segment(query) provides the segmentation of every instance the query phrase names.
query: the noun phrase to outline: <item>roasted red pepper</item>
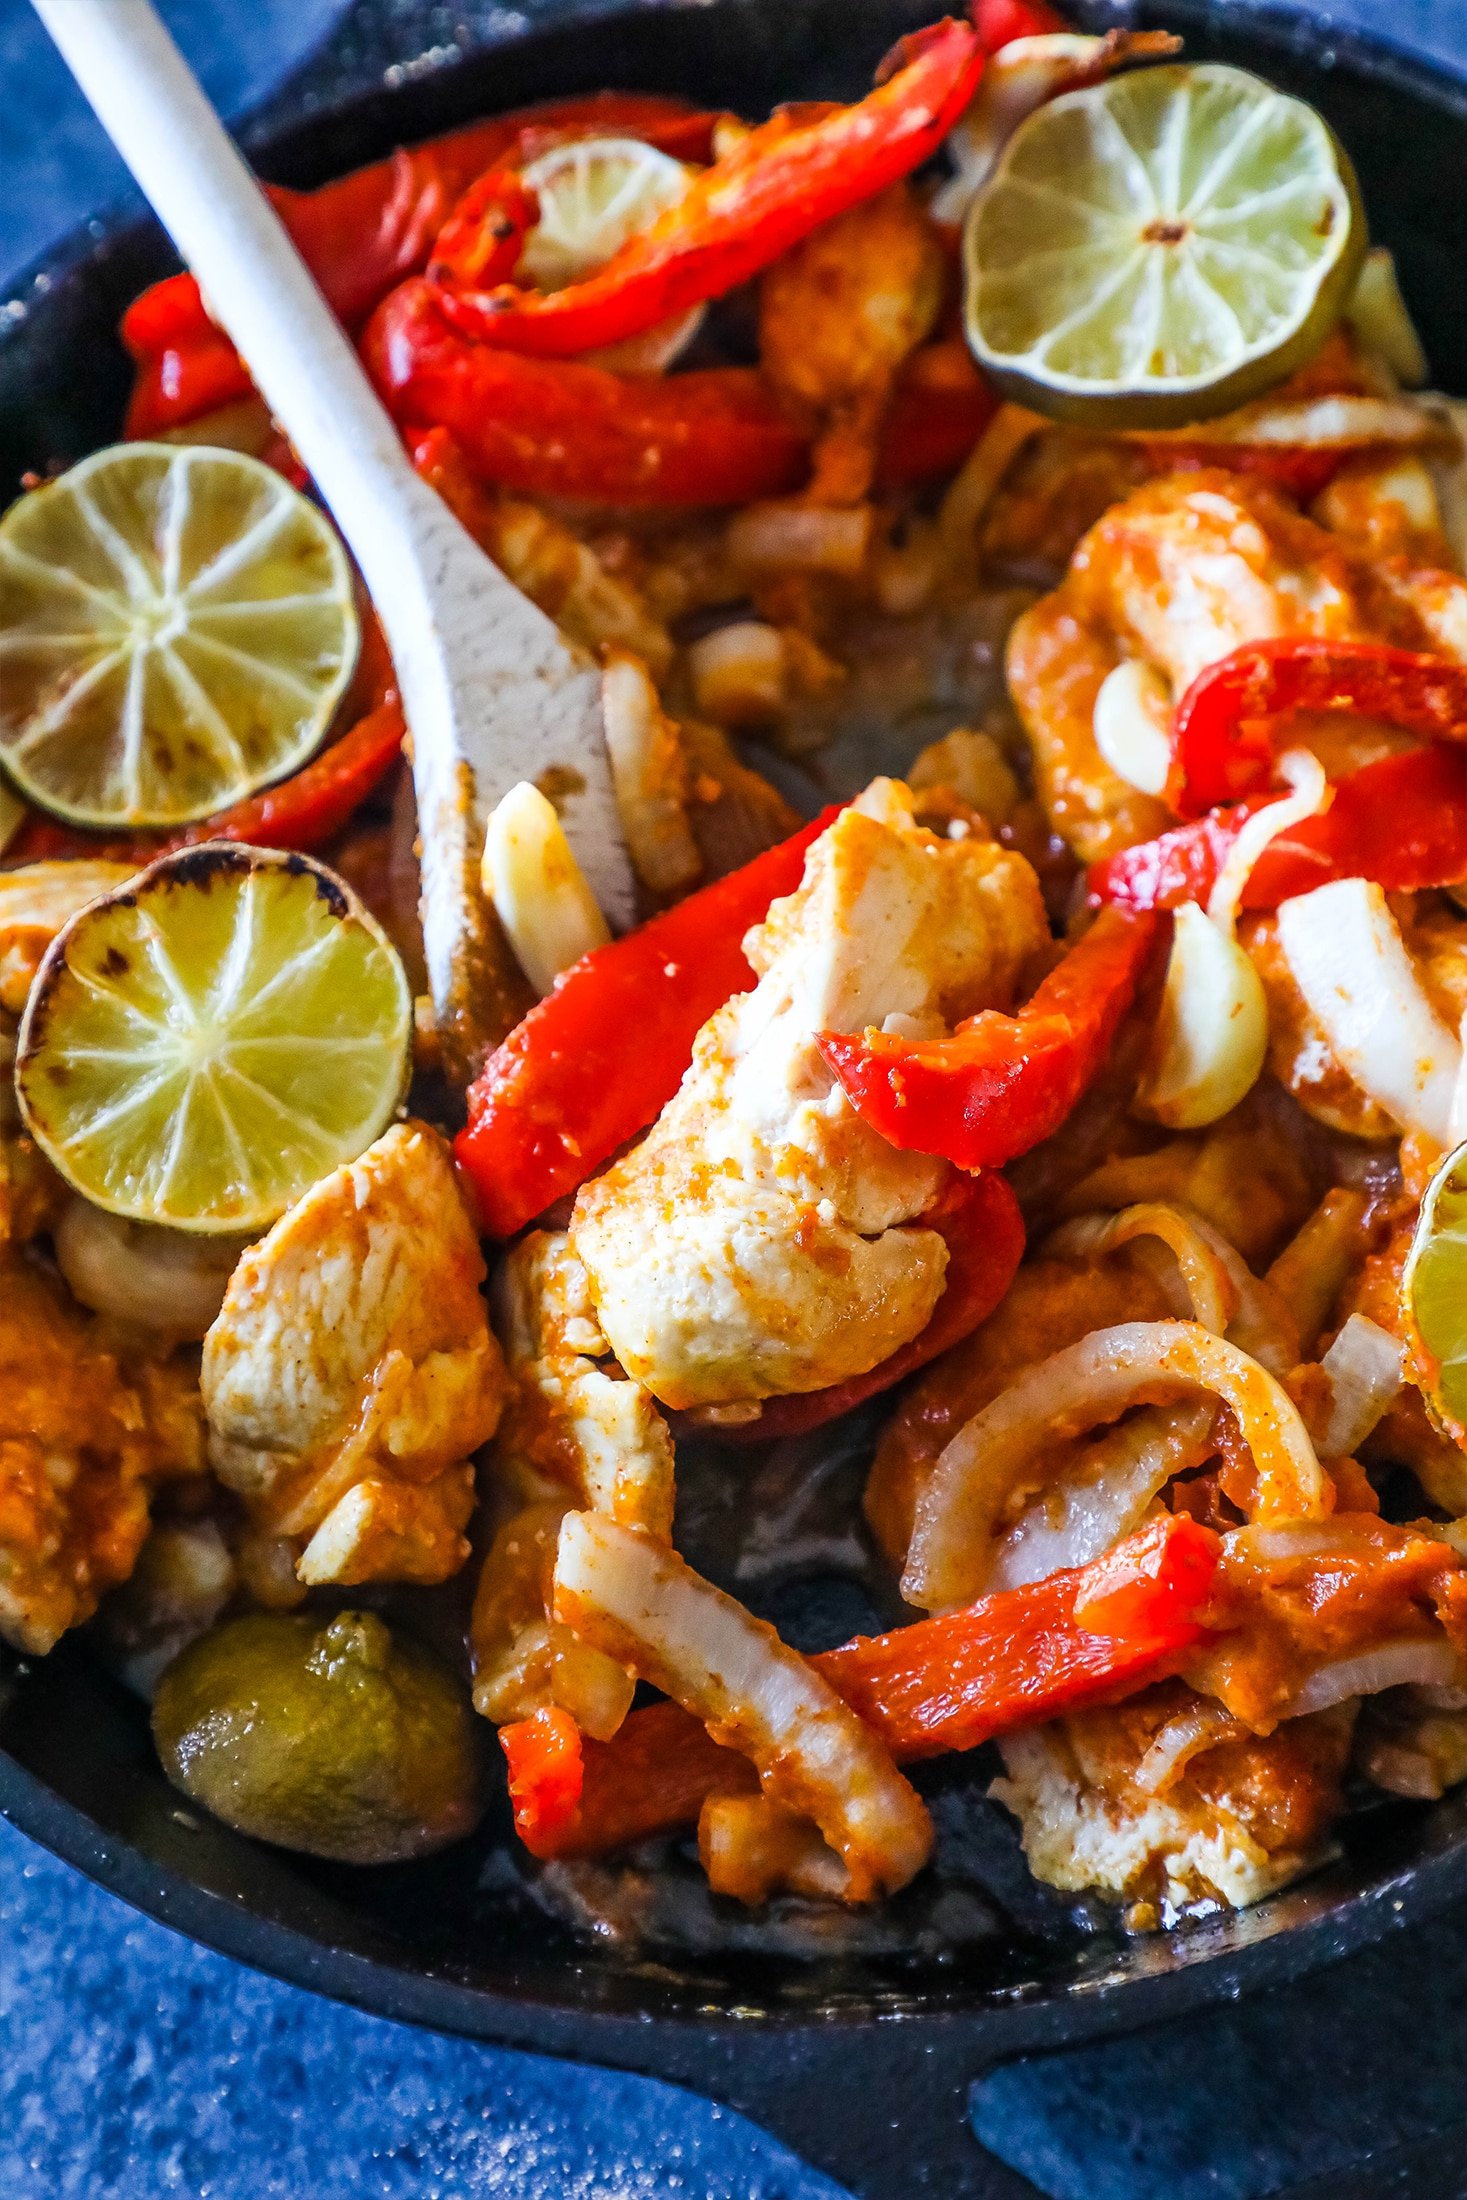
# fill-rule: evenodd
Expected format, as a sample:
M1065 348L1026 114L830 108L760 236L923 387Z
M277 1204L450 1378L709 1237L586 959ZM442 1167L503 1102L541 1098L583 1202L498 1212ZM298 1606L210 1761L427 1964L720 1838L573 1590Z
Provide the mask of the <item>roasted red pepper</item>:
M377 706L295 775L218 814L173 834L110 842L33 813L6 851L8 863L85 855L147 864L170 850L221 840L297 852L312 852L332 840L400 756L405 728L401 709L395 694Z
M986 54L991 54L1017 39L1069 31L1071 26L1043 0L974 0L969 13Z
M540 216L536 194L525 186L517 169L500 167L482 174L457 202L435 239L427 272L432 281L480 287L510 280L523 250L526 236Z
M455 1158L477 1191L485 1226L494 1236L507 1237L582 1183L633 1136L653 1121L679 1086L701 1026L725 1001L754 982L741 945L746 932L764 917L772 901L799 886L806 851L836 813L833 809L750 863L705 887L620 940L592 951L571 967L492 1055L468 1094L468 1123L455 1142Z
M1018 1202L1006 1179L991 1171L974 1177L955 1175L937 1202L914 1226L936 1230L948 1243L949 1259L942 1296L923 1332L864 1375L816 1392L767 1399L758 1420L721 1427L719 1436L736 1444L804 1434L833 1420L906 1378L973 1331L1003 1299L1022 1258L1026 1237Z
M538 148L572 135L639 136L682 159L708 160L716 116L662 95L605 92L525 109L471 125L306 193L273 188L268 193L329 302L348 328L356 328L396 283L425 266L434 238L457 201L477 176L521 147ZM120 332L140 371L127 423L130 436L151 435L251 393L247 368L208 318L195 278L184 273L150 287L126 310Z
M1142 442L1147 461L1159 472L1220 468L1267 480L1304 505L1312 501L1331 481L1350 453L1346 448L1257 443L1223 440L1209 442L1202 438L1170 438Z
M858 105L827 110L812 120L796 111L776 115L695 180L685 197L587 279L552 294L508 287L452 297L446 308L465 332L496 346L545 357L568 357L630 338L752 278L813 231L906 175L935 152L976 91L985 55L971 27L950 19L904 41L894 73Z
M1158 1679L1205 1633L1198 1618L1212 1587L1219 1559L1219 1538L1184 1514L1157 1517L1091 1565L984 1598L971 1607L814 1656L812 1663L904 1762L974 1747L996 1735L1049 1719ZM522 1837L538 1857L595 1853L689 1824L710 1792L753 1783L747 1761L711 1742L700 1722L667 1702L632 1714L612 1742L584 1742L580 1798L558 1816L544 1807L515 1818Z
M1129 910L1105 909L1091 930L1068 953L1015 1017L989 1010L969 1018L947 1040L913 1041L871 1030L862 1035L822 1033L819 1047L857 1113L899 1149L941 1155L966 1170L1000 1166L1054 1133L1097 1075L1115 1029L1130 1004L1153 938L1155 920Z
M906 487L950 473L962 463L997 410L999 399L973 362L965 344L950 339L925 345L911 354L900 373L882 433L877 466L877 486L886 489Z
M1173 721L1170 801L1181 816L1194 816L1268 786L1274 752L1272 721L1292 713L1346 710L1389 723L1424 738L1467 743L1467 664L1374 642L1285 639L1245 645L1201 672L1177 705Z
M1380 759L1334 784L1329 809L1281 833L1263 852L1242 889L1241 908L1263 910L1337 879L1361 876L1393 892L1437 888L1467 879L1467 752L1441 744ZM1271 805L1254 800L1210 812L1207 816L1125 850L1093 867L1089 882L1092 902L1113 902L1132 909L1173 909L1190 900L1204 905L1242 825Z
M581 1795L583 1774L581 1737L573 1718L557 1706L546 1706L527 1719L504 1726L498 1735L508 1763L508 1784L517 1827L524 1829L522 1836L533 1851L577 1810Z
M736 368L694 371L667 377L621 376L581 362L529 360L473 342L445 320L440 287L418 279L400 286L378 311L363 340L366 363L391 412L407 428L445 427L454 435L472 469L482 478L524 492L628 503L720 504L785 493L799 486L808 470L809 442L785 416L756 370Z

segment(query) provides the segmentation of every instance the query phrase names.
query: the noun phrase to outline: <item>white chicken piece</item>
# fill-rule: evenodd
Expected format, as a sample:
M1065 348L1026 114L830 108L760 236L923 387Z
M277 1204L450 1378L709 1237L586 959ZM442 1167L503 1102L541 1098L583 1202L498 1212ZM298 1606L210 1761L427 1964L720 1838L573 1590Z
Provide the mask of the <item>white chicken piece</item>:
M0 875L0 1007L17 1016L22 1014L33 978L47 949L59 931L84 905L135 876L135 866L102 859L40 861Z
M1247 1907L1319 1862L1321 1845L1340 1806L1340 1783L1353 1729L1354 1704L1287 1722L1266 1738L1251 1736L1174 1682L1115 1706L1007 1736L1000 1745L1008 1777L995 1781L989 1792L1019 1818L1027 1863L1036 1877L1069 1893L1091 1888L1136 1902L1135 1925L1169 1924L1197 1907Z
M671 1535L674 1489L674 1454L671 1433L644 1385L597 1364L608 1360L611 1350L598 1321L588 1275L564 1232L533 1232L507 1254L496 1294L511 1386L510 1400L496 1446L568 1489L577 1501L625 1525L643 1527L664 1539Z
M1218 469L1159 477L1112 506L1078 545L1064 583L1022 616L1009 639L1008 670L1011 692L1034 747L1039 791L1052 822L1086 863L1161 831L1169 819L1164 807L1121 777L1103 758L1094 731L1095 703L1106 678L1123 660L1138 659L1161 676L1174 703L1199 673L1244 644L1286 637L1373 640L1460 657L1467 654L1467 583L1453 573L1373 560L1296 510L1281 493L1259 479ZM1398 735L1353 716L1299 718L1288 741L1316 748L1328 768L1347 769L1396 744Z
M394 1126L358 1159L321 1180L241 1259L204 1346L202 1381L212 1463L221 1480L244 1496L258 1526L304 1543L296 1570L304 1582L439 1581L458 1571L470 1548L462 1532L474 1502L469 1455L493 1434L505 1397L504 1370L480 1288L485 1272L477 1239L460 1198L446 1144L433 1130L412 1121Z
M915 823L911 792L899 782L878 779L810 848L800 889L777 903L744 944L759 983L726 1004L702 1029L682 1085L642 1144L581 1190L571 1219L571 1244L587 1270L599 1324L624 1371L670 1408L721 1407L818 1389L868 1371L924 1328L942 1291L948 1250L937 1232L912 1226L934 1200L948 1172L943 1160L896 1151L854 1114L818 1051L818 1034L882 1028L929 1038L983 1007L1011 1007L1022 969L1050 939L1037 879L1026 861L976 833L945 839Z

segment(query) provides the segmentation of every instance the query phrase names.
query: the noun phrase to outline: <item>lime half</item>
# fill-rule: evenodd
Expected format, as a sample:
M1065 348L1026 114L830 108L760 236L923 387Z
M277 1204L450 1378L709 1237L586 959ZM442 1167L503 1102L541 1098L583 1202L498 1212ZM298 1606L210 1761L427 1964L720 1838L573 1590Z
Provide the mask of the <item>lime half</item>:
M1366 249L1366 225L1349 159L1317 112L1240 69L1210 64L1151 68L1062 96L1030 116L1015 133L968 218L965 249L967 330L974 354L1007 396L1048 415L1083 425L1126 428L1185 424L1235 407L1285 377L1317 348L1347 302Z
M1467 1443L1467 1144L1445 1157L1428 1186L1403 1275L1402 1307L1412 1352L1413 1372L1421 1384L1434 1419L1459 1443Z
M22 496L0 520L0 765L36 804L69 820L95 826L169 826L212 814L298 767L321 741L354 668L359 635L350 562L328 517L266 465L237 451L136 442L99 451L53 483Z
M624 245L685 196L695 173L682 163L642 141L628 138L596 138L568 142L550 150L525 168L522 180L536 195L539 218L527 237L517 272L543 291L556 291L596 271Z
M16 1087L28 1129L59 1172L93 1204L134 1220L208 1232L263 1229L324 1175L363 1152L391 1119L406 1081L412 1009L404 968L377 923L338 877L306 858L213 843L169 857L81 910L52 942L32 988L17 1044Z

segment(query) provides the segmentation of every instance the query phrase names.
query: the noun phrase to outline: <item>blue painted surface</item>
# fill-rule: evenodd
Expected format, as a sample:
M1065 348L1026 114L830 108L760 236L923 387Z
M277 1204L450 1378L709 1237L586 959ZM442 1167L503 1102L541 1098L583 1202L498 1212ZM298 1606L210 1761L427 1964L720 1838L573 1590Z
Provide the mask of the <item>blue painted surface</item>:
M12 2200L546 2200L841 2200L838 2191L741 2119L663 2085L410 2032L259 1978L140 1919L0 1824L0 2197ZM977 2123L987 2145L1059 2200L1251 2200L1435 2129L1459 2158L1467 2097L1467 1920L1419 1932L1311 1982L1150 2038L1094 2047L997 2073L978 2093ZM119 197L124 181L23 0L0 0L0 283L86 214ZM220 107L244 112L328 31L344 0L163 0L164 10ZM1329 14L1439 58L1467 62L1467 0L1352 0ZM453 25L483 10L473 1L443 14ZM1430 2198L1459 2190L1444 2166Z

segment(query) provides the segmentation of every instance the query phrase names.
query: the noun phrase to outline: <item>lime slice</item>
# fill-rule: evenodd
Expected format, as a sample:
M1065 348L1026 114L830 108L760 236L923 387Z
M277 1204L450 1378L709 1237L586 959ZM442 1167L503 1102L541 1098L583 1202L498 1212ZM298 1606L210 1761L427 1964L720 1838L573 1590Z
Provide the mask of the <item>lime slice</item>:
M214 842L167 858L82 909L53 941L36 976L18 1038L15 1084L28 1129L56 1168L87 1200L129 1219L203 1232L248 1231L266 1226L325 1174L360 1154L390 1121L405 1085L412 1009L403 966L376 922L339 878L306 858Z
M1183 424L1231 409L1282 379L1314 351L1346 305L1366 249L1366 224L1348 158L1319 114L1244 71L1212 64L1152 68L1062 96L1030 116L1015 133L969 216L965 242L968 334L975 355L1006 395L1037 411L1082 425L1126 428Z
M300 765L321 740L354 668L359 640L351 567L329 519L269 467L237 451L135 442L99 451L55 482L21 497L0 520L0 765L36 804L77 823L101 826L171 826L216 812Z
M687 193L694 171L639 139L607 137L573 141L554 148L524 168L522 181L536 194L540 216L527 238L516 273L544 291L557 291L597 270L633 236L642 232Z
M1425 1195L1402 1279L1402 1308L1412 1347L1413 1372L1420 1381L1433 1418L1456 1442L1467 1443L1467 1144L1450 1153L1437 1168Z

